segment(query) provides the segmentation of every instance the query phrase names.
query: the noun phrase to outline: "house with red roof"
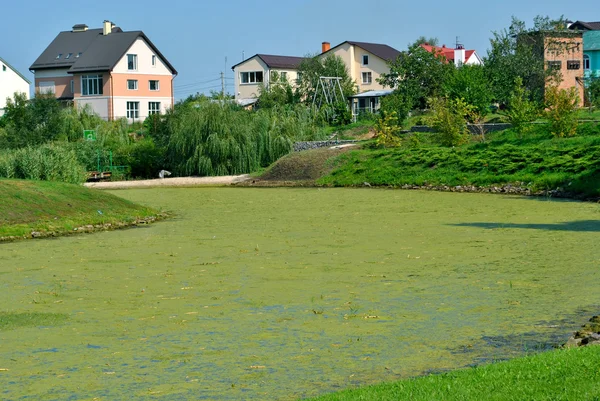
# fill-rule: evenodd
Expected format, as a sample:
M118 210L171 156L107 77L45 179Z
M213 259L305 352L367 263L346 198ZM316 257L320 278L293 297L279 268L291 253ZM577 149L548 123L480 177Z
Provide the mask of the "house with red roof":
M440 47L438 46L433 46L426 43L420 46L429 52L434 52L441 55L449 61L447 62L453 62L458 67L462 65L482 65L483 63L482 59L475 50L466 50L463 45L457 44L455 48L449 48L444 45Z

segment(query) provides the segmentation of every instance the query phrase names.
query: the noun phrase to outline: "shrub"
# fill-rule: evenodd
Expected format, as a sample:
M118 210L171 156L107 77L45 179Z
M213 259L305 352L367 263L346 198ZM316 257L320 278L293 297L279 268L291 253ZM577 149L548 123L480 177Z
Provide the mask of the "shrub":
M531 130L531 123L536 119L539 114L538 107L534 102L530 100L530 95L523 85L522 78L518 77L515 81L515 86L509 97L506 114L513 129L517 134L520 139Z
M429 119L431 126L436 130L438 139L441 145L446 146L457 146L468 142L470 134L467 125L467 118L474 108L461 99L453 100L449 100L445 98L435 98L430 100L430 106L432 110L432 114Z
M375 135L376 144L380 147L395 147L400 145L401 141L398 135L400 128L398 124L398 120L397 116L395 112L387 113L389 112L383 112L383 116L379 119L375 128L376 136Z
M559 89L555 84L546 89L545 99L546 103L546 108L545 117L549 120L551 133L556 137L567 137L576 135L577 125L577 112L579 104L579 99L577 90L574 86L568 89Z

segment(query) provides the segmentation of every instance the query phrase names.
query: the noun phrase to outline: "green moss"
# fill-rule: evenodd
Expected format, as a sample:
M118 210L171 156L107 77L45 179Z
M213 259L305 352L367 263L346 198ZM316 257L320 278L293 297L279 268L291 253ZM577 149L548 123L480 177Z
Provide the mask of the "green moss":
M154 208L173 210L178 218L142 228L39 241L0 244L0 303L13 312L66 314L70 318L58 326L21 328L0 332L3 354L0 377L3 399L59 399L68 393L76 398L120 399L125 393L131 398L200 399L297 399L350 388L522 356L563 342L597 312L600 251L598 204L550 201L504 196L368 189L163 188L115 191L120 197Z

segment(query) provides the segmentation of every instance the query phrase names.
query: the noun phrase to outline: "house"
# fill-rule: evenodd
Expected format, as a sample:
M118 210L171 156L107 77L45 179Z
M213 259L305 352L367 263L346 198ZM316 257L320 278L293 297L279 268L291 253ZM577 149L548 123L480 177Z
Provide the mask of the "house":
M426 43L420 46L429 52L434 52L444 57L449 62L453 62L458 68L462 65L482 65L483 63L482 59L475 50L466 50L463 45L457 44L455 48L449 48L444 45L440 47L438 46L433 46Z
M261 84L267 86L273 83L273 79L277 79L280 82L284 81L295 83L299 78L297 70L304 59L303 57L284 56L277 55L257 54L233 66L235 86L235 99L240 105L247 106L254 104L259 96Z
M382 75L390 72L389 63L395 61L401 52L390 46L384 44L350 41L345 41L332 48L329 42L322 42L322 54L318 57L325 57L331 54L341 57L345 64L352 80L356 82L357 94L351 98L351 107L354 117L363 112L374 112L379 110L380 102L381 97L391 93L391 90L387 90L378 82L378 78Z
M587 78L593 75L600 77L600 22L589 22L577 21L570 24L568 29L583 31L583 64L584 76Z
M584 69L585 65L583 65L584 53L583 32L579 30L567 30L565 31L540 31L530 32L519 36L518 40L526 41L525 43L532 46L534 54L543 59L545 70L556 70L562 79L557 86L562 89L576 88L578 95L580 107L584 104ZM547 80L544 89L550 85L553 81Z
M89 29L87 25L81 24L73 26L72 30L60 32L56 37L31 66L30 70L34 72L36 93L50 93L60 100L71 101L78 107L89 105L98 115L107 120L126 118L130 121L144 120L149 115L165 112L174 105L173 81L177 71L142 31L124 31L109 21L104 21L102 29Z
M4 109L6 106L6 102L7 98L12 98L15 93L24 93L29 100L30 94L30 86L31 82L17 70L8 63L4 59L0 58L0 116L4 115Z

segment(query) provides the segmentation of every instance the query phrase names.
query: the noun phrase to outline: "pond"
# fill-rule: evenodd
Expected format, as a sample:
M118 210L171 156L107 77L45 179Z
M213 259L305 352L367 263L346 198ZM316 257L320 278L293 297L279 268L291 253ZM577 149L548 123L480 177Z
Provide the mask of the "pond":
M121 197L177 213L175 219L140 228L55 239L0 244L0 311L11 316L28 316L29 324L1 327L0 398L11 399L214 399L297 399L351 387L480 364L543 350L565 339L599 309L600 216L597 204L491 195L367 189L166 188L114 191Z

